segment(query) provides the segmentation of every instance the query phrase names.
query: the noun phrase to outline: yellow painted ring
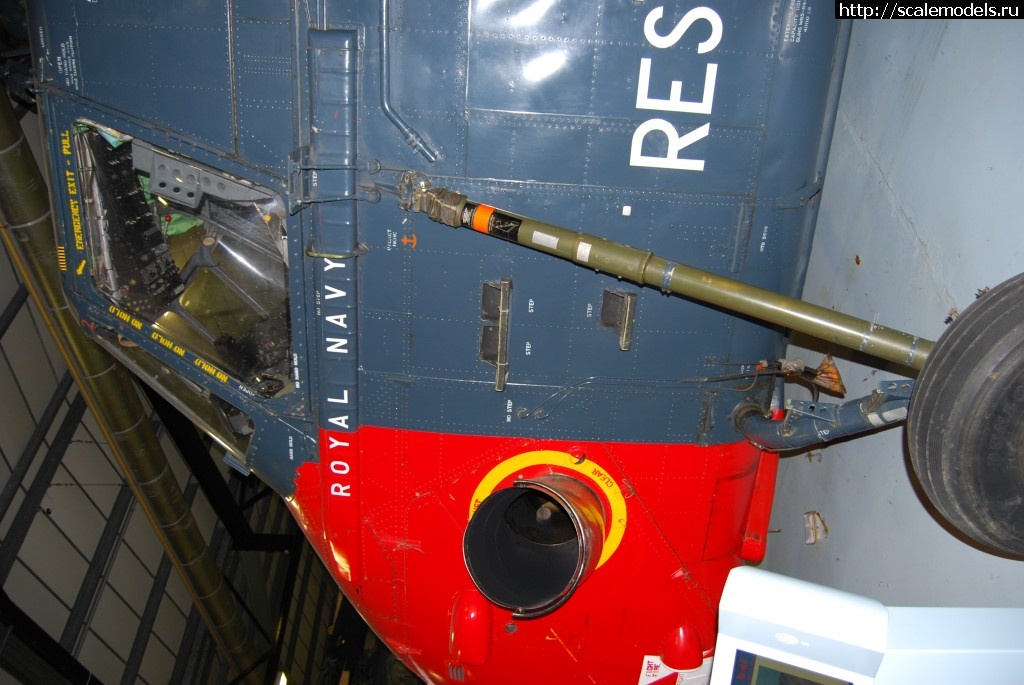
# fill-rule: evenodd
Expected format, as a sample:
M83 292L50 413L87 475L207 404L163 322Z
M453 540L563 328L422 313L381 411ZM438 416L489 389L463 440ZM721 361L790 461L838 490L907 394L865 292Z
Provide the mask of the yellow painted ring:
M578 458L565 452L550 450L538 450L524 453L508 458L491 469L480 482L474 492L470 502L469 519L474 514L480 503L494 491L500 483L519 471L536 466L554 466L575 471L595 485L595 490L604 494L611 508L611 521L602 549L602 554L597 564L598 568L614 553L623 538L627 520L627 512L625 498L618 484L610 477L605 481L598 481L592 473L596 465L589 457L578 464ZM597 465L601 472L607 474L607 470Z

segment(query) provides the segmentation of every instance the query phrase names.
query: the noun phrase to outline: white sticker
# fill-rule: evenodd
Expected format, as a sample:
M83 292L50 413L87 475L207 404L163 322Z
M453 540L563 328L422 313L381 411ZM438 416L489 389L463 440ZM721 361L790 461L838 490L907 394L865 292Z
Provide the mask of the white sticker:
M889 423L906 419L908 414L907 407L898 407L883 412L881 415L884 420Z
M577 261L588 263L592 245L582 241L578 245L576 257Z
M638 685L707 685L710 678L711 668L713 661L711 657L706 657L698 668L688 671L678 671L669 667L662 662L660 656L654 655L644 655L643 662Z
M645 655L642 669L638 685L675 685L680 682L681 674L665 665L659 656L653 655Z
M534 231L532 238L534 244L552 249L557 249L558 241L557 237L538 231Z

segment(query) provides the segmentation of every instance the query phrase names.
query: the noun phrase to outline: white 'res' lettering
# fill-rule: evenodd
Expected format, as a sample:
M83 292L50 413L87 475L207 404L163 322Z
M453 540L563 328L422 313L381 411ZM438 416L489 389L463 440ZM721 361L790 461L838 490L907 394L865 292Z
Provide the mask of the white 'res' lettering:
M644 27L644 34L649 43L654 47L662 49L669 48L675 45L695 22L703 19L711 25L711 35L705 40L698 44L698 54L704 54L716 48L721 40L723 33L723 25L720 17L713 9L706 7L699 7L689 10L666 37L657 33L654 25L664 16L664 7L655 7L646 17Z
M634 132L630 149L630 166L693 171L704 171L705 160L679 157L682 150L709 136L710 121L681 135L673 123L663 118L652 118L640 124ZM704 83L700 101L683 100L683 83L679 80L669 80L669 98L651 97L652 58L643 57L640 61L637 83L636 109L641 110L652 110L711 116L719 64L709 62L705 66ZM688 11L665 36L656 30L656 24L665 17L664 7L658 6L649 12L644 21L644 36L653 48L666 49L675 46L697 22L705 21L710 29L709 35L697 44L697 54L705 54L718 47L723 37L723 22L718 13L709 7L697 7ZM650 133L664 134L668 147L664 155L643 154L644 145Z
M710 122L705 124L681 136L670 122L662 119L651 119L642 123L633 134L630 157L630 166L636 166L696 171L704 171L704 159L678 158L679 152L688 146L708 136L710 131ZM665 157L644 155L642 151L644 140L648 134L656 131L664 134L668 141L668 148Z
M650 98L648 94L651 71L651 58L642 58L640 65L636 103L636 108L703 114L710 114L712 110L714 91L716 83L718 65L713 63L707 64L702 100L698 102L686 101L682 100L682 81L672 80L670 86L670 95L668 99Z

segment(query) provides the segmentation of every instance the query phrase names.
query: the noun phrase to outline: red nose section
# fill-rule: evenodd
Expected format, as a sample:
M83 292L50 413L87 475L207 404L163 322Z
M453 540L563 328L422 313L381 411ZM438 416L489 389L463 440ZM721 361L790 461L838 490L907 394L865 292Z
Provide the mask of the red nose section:
M524 668L560 683L636 683L652 662L668 672L698 667L715 641L717 606L728 571L743 562L744 549L757 549L764 536L773 483L773 459L745 443L714 446L571 442L441 434L363 427L357 433L322 432L319 463L302 464L290 504L296 518L343 590L377 634L420 676L431 683L485 682L500 685L523 682Z

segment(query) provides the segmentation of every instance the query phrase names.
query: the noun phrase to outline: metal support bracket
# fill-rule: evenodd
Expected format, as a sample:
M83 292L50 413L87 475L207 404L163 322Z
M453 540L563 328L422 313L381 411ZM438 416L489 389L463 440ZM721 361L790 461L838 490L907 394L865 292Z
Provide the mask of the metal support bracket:
M804 207L815 197L820 194L823 186L821 180L819 179L799 189L786 195L780 196L775 203L778 209L799 209Z
M225 175L185 161L157 150L145 142L134 140L132 144L132 158L135 169L149 174L150 181L149 188L150 193L195 209L199 206L203 195L208 194L218 198L235 202L262 201L268 199L267 194L260 189L232 179Z
M907 411L914 386L914 380L882 381L873 393L867 396L839 404L833 403L798 401L787 401L785 419L773 420L757 412L737 411L737 424L748 440L763 449L774 451L799 449L898 423L906 419Z

